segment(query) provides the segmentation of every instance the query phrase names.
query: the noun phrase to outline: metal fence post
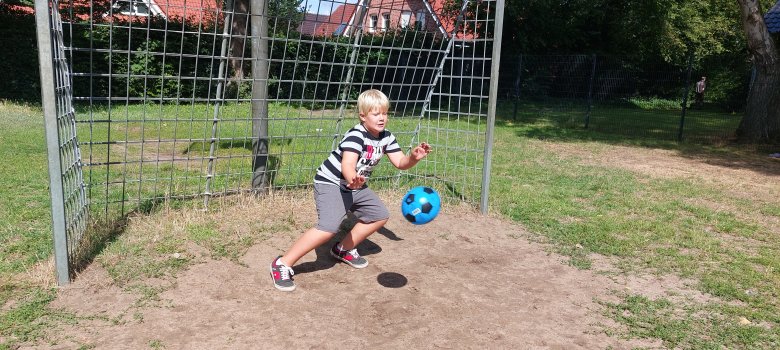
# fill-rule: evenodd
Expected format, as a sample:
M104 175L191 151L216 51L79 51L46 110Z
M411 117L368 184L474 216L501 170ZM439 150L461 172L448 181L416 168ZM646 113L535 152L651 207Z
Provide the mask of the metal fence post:
M594 53L592 56L592 68L591 72L588 92L587 103L588 103L587 108L585 119L584 127L586 130L589 126L590 117L592 108L592 94L596 69L597 61L596 56Z
M49 0L35 0L35 12L41 84L42 102L45 124L45 133L47 145L50 193L51 199L51 209L53 230L54 252L57 279L58 285L67 285L70 281L67 242L67 235L61 159L55 86L54 58L52 40L52 25L49 4Z
M343 85L343 89L340 94L340 98L339 115L336 124L335 131L332 136L331 142L332 144L331 149L335 151L342 135L342 124L353 84L354 77L358 62L360 51L360 45L363 34L363 29L366 15L371 4L371 0L366 0L362 3L358 2L356 8L354 18L355 22L350 33L350 27L344 28L344 33L352 36L352 52L350 52L350 60L347 69L346 74L341 82Z
M483 161L483 171L480 209L483 214L487 214L488 210L488 204L489 188L492 160L492 151L494 134L499 72L503 26L504 6L504 0L497 0L496 5L494 28L493 49L491 67L491 73L487 120L487 125L485 145Z
M431 100L443 74L446 64L447 59L450 58L454 50L454 43L457 36L457 31L463 23L465 17L465 13L470 2L470 0L464 0L449 39L447 44L445 56L439 64L434 76L432 82L428 87L425 100L423 104L418 118L418 122L413 134L409 147L410 150L414 148L417 139L421 131L422 121L426 113L430 110Z
M689 60L687 70L687 74L685 84L685 89L682 102L681 109L681 115L679 128L678 135L678 142L681 142L683 138L683 132L686 114L689 91L691 81L692 69L693 54L692 51L689 55Z
M226 70L228 50L228 39L232 34L230 26L234 17L233 0L228 0L224 14L224 21L222 35L222 40L220 50L220 61L218 69L217 83L215 97L211 134L209 145L209 151L206 180L204 195L204 209L208 208L209 201L212 194L211 189L211 183L214 176L214 164L217 139L218 124L220 120L220 108L224 101L224 93L226 81Z

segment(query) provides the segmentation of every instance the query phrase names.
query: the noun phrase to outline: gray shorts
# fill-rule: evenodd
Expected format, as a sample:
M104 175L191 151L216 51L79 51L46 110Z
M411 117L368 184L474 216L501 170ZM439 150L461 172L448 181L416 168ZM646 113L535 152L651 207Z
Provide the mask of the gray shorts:
M389 218L389 213L383 202L379 198L371 189L367 188L355 191L344 190L340 186L317 183L314 183L314 190L315 199L318 215L318 220L317 229L327 232L336 233L347 211L351 211L361 222L368 223L383 220Z

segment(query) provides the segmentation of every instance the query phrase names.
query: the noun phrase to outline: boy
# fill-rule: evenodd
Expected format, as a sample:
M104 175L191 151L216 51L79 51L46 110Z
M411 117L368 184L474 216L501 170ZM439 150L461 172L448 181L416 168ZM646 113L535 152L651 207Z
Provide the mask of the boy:
M337 231L346 212L351 210L358 219L357 223L341 242L334 245L329 252L333 257L355 268L365 268L369 263L358 254L356 247L365 239L384 225L390 216L385 206L375 193L367 187L366 182L384 153L397 169L406 170L414 166L432 151L428 143L422 143L411 151L408 155L404 155L394 136L385 127L388 121L389 99L381 91L372 89L362 92L358 99L358 109L360 122L347 132L336 150L332 152L318 169L314 181L314 192L319 221L316 226L306 231L289 249L285 254L274 259L269 266L275 288L284 291L292 291L296 288L292 278L293 272L292 266L307 253L331 239Z

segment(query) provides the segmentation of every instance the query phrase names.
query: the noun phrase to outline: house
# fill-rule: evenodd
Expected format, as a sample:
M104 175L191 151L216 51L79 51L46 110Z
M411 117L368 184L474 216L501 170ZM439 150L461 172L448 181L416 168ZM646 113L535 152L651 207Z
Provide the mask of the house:
M347 35L345 29L353 22L358 5L346 3L337 7L330 15L326 15L324 21L316 25L313 31L313 36L334 36ZM305 26L307 24L302 22L301 27Z
M319 35L316 30L320 25L328 22L330 15L318 14L310 13L306 13L303 20L297 29L299 33L310 36Z
M384 31L395 28L405 28L412 27L418 29L430 31L439 31L442 35L447 35L447 29L441 23L434 6L441 1L431 0L376 0L371 2L364 19L363 31L369 33L375 33Z
M299 32L310 35L319 36L349 36L355 29L361 17L363 18L362 29L364 33L373 34L403 28L414 28L429 31L435 31L447 36L453 31L455 24L454 18L446 17L444 9L445 0L371 0L369 7L365 9L366 0L360 0L355 4L346 3L339 6L325 19L319 17L314 24L308 18L314 14L309 14L299 28ZM457 38L472 39L472 34L457 33Z
M111 11L104 14L104 17L112 15L117 16L140 17L147 17L151 15L158 16L167 19L175 19L186 20L192 22L202 22L206 20L212 21L222 10L221 4L218 4L216 0L115 0L111 2Z
M765 14L764 18L769 32L775 34L780 33L780 0Z
M216 17L222 14L222 4L215 0L93 0L74 0L60 3L60 14L65 22L77 21L106 22L111 18L125 20L144 20L150 16L157 16L167 19L187 21L191 23L213 23ZM34 13L34 8L22 5L12 5L11 9L17 12L28 13Z

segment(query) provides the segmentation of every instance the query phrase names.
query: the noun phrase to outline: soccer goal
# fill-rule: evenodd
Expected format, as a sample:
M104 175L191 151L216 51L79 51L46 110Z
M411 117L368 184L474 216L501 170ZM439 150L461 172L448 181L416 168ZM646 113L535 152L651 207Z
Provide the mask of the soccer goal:
M199 200L205 208L213 197L252 191L261 194L312 185L316 169L338 143L344 132L358 122L355 104L358 93L370 88L382 90L391 100L389 128L407 150L422 140L431 144L436 151L411 170L400 172L386 162L372 174L372 188L396 188L422 184L437 188L446 201L466 201L487 211L491 152L504 0L189 0L35 0L35 5L51 188L55 257L59 284L67 283L86 248L90 230L119 222L130 213L143 212L164 201Z

